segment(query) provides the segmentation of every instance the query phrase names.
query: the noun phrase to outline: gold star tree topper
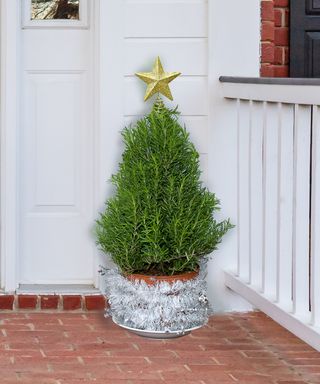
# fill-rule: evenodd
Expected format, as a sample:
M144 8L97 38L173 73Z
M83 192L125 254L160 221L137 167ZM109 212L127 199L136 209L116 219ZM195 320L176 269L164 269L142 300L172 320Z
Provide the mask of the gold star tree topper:
M157 93L160 93L171 100L173 100L173 98L169 87L169 83L181 74L180 72L172 72L168 73L164 71L159 57L157 57L153 67L152 72L140 72L135 75L145 82L148 86L145 94L144 101L148 100L152 96Z

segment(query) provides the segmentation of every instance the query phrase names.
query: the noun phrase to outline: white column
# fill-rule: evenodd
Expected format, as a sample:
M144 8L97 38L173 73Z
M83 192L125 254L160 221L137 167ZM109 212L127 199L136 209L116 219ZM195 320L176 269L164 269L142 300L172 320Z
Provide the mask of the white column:
M223 270L236 270L237 258L237 199L236 195L237 187L236 183L237 177L237 138L235 108L235 102L223 98L221 94L222 86L218 79L222 75L249 76L259 76L260 60L260 0L245 0L228 2L219 0L208 0L208 80L209 114L209 186L221 200L221 218L230 217L236 227L225 236L208 269L209 294L217 311L230 310L246 310L252 307L246 301L225 288ZM239 14L245 15L245 22L238 17ZM222 15L228 15L228 23ZM237 44L235 44L234 36L237 36Z

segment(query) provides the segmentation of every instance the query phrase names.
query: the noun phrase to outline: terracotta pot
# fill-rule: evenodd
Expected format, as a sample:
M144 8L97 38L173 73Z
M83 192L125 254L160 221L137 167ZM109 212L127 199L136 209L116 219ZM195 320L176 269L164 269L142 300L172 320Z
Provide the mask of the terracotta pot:
M134 274L130 274L126 275L127 279L132 281L137 280L141 280L145 282L149 285L154 285L159 282L167 282L170 284L172 284L177 281L186 281L191 280L197 277L199 273L199 271L190 271L192 272L181 273L183 274L171 275L166 275L162 276L154 275Z

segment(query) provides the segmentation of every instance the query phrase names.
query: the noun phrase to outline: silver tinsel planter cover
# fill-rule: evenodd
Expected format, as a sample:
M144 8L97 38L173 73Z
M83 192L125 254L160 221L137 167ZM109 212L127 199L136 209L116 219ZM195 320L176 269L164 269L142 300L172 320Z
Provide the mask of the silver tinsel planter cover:
M106 280L106 292L110 306L106 313L106 317L111 315L115 323L139 334L149 337L165 337L180 336L202 326L207 323L209 314L209 306L206 293L205 268L203 265L198 277L192 280L186 281L178 281L171 284L164 282L159 282L154 285L149 285L140 280L132 281L128 280L116 270L108 269L103 269L103 274Z

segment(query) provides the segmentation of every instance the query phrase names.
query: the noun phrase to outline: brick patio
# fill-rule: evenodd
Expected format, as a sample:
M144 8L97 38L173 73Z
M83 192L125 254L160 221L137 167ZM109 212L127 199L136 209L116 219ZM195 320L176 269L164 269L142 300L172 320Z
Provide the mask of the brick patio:
M0 313L0 383L46 384L115 383L131 384L140 383L196 383L200 384L225 383L289 384L320 383L320 354L285 330L261 313L231 314L212 317L208 326L183 338L167 341L144 339L129 333L115 326L110 319L104 319L102 313L65 312L51 313L23 312Z

